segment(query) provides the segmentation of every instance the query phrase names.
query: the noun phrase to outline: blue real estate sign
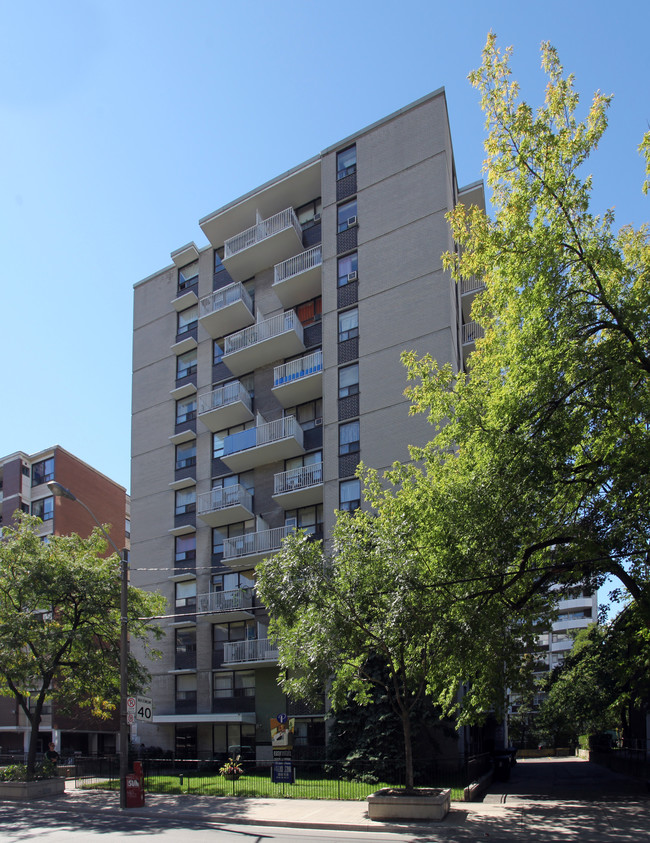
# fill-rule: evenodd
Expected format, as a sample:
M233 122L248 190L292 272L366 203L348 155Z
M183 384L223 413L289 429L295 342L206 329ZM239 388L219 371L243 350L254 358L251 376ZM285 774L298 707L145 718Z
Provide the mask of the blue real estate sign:
M291 752L284 751L281 755L278 750L274 751L272 777L273 783L294 783L294 777Z

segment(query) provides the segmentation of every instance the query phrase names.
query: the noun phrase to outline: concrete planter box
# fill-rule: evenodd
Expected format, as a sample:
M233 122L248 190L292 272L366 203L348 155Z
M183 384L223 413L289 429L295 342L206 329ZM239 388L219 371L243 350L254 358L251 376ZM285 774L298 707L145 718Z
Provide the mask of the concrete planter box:
M407 794L396 789L388 788L375 792L367 797L369 818L373 820L401 820L405 821L416 820L443 820L450 809L450 789L438 790L425 789L415 794Z
M65 790L65 779L61 778L55 778L35 781L23 782L0 782L0 800L27 801L57 796L63 794Z

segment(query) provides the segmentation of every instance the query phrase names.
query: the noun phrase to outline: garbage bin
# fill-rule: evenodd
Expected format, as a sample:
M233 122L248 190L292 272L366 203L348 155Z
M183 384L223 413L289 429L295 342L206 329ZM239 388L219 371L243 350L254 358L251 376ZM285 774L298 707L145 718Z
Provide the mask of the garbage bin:
M143 777L135 773L127 773L126 778L126 808L132 808L143 807L145 803L144 794Z
M510 777L511 763L511 757L509 753L505 753L494 756L494 776L497 781L508 781Z

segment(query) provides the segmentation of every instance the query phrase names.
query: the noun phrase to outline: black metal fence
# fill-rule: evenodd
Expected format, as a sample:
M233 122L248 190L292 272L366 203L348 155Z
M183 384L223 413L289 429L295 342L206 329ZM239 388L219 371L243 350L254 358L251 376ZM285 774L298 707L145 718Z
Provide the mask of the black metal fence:
M650 781L650 759L645 749L613 748L605 751L591 750L589 756L590 760L604 766L613 771L632 777Z
M141 760L145 792L262 797L288 797L318 799L363 799L372 791L385 786L400 787L405 785L405 769L397 762L392 768L390 776L380 777L374 774L371 767L356 761L354 773L348 771L344 762L328 760L320 761L293 761L293 782L274 782L272 763L242 762L243 774L239 779L227 780L219 774L220 762L191 759L166 759L146 758ZM442 787L460 790L478 779L491 768L491 759L489 754L464 758L440 758L416 765L414 772L415 784L419 787ZM78 759L74 769L77 786L116 789L120 765L115 757Z

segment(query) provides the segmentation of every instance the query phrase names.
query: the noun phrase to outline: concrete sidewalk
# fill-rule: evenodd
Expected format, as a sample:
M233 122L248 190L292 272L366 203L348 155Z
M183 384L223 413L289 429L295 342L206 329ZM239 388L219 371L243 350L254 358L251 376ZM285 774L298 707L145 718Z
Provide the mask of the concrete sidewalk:
M366 802L287 799L265 799L147 794L145 807L126 811L131 818L142 817L144 827L153 819L180 828L187 824L202 824L220 827L239 824L266 826L376 832L398 832L417 840L436 841L480 840L488 837L493 841L530 841L581 840L597 843L613 841L650 841L650 804L642 784L610 772L582 760L572 759L530 759L516 764L509 782L493 785L483 801L475 803L452 803L451 814L441 823L380 823L368 820ZM114 815L119 810L117 793L79 790L70 781L65 795L50 804L52 808L74 815Z

